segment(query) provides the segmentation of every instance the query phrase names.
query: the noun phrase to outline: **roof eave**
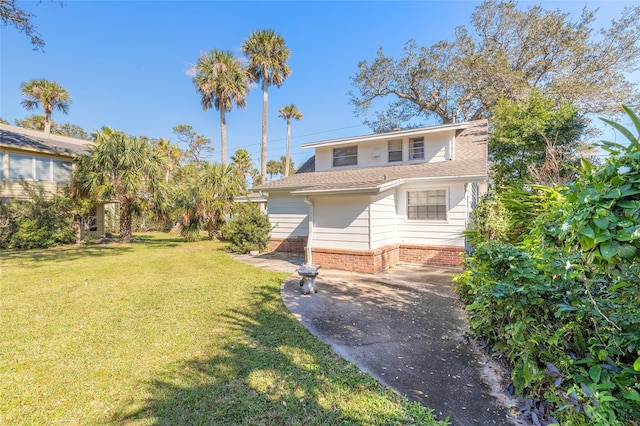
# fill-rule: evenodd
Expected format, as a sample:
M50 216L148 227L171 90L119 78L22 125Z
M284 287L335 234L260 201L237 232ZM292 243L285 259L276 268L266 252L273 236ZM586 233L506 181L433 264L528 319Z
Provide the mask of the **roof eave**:
M375 140L414 136L424 134L466 129L470 124L467 122L463 123L453 123L445 125L416 129L403 130L369 135L335 139L309 143L300 145L302 149L315 148L324 146L343 145L341 144L354 143Z
M69 158L74 158L78 156L83 154L79 153L63 152L55 152L51 150L37 149L38 148L19 146L8 144L0 143L0 147L18 152L18 151L39 153L44 154L61 156Z
M304 188L296 191L292 191L291 194L295 196L315 195L324 194L354 194L363 193L361 194L371 193L376 194L393 188L402 184L404 180L399 179L374 186L358 188L345 188L323 189L311 189L305 190Z

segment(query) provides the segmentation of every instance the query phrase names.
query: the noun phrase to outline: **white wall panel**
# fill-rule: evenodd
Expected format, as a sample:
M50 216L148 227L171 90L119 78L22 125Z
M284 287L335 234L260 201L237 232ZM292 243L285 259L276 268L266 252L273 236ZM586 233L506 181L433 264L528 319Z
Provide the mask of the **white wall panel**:
M270 234L272 238L304 237L308 235L308 207L303 198L293 197L287 192L270 192L268 200L267 209L270 222L273 228Z

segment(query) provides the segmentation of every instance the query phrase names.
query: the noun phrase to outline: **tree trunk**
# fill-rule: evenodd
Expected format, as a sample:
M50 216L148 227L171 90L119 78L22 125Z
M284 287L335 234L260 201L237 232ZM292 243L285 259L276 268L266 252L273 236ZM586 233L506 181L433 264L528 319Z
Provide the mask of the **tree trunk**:
M45 135L49 135L50 134L51 122L51 114L49 113L45 113L44 132Z
M263 78L263 104L262 127L262 132L261 155L261 175L260 179L262 184L266 184L267 144L267 124L268 102L268 81L264 76L269 75L265 71Z
M221 138L221 163L223 167L226 165L226 124L225 109L221 104L220 108Z
M285 166L284 175L286 178L289 174L290 166L290 124L291 122L289 117L287 120L287 130L286 151L286 155Z
M131 208L130 203L126 202L120 202L120 231L119 242L124 243L130 243L133 241L132 234L132 223Z
M211 241L214 241L217 237L216 222L215 217L212 217L208 219L207 228L209 237Z

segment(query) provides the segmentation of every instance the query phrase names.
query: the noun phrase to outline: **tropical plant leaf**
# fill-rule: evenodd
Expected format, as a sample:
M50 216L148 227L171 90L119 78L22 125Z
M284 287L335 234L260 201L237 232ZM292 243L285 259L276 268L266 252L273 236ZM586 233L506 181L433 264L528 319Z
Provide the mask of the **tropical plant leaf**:
M604 216L606 217L600 217L593 219L593 221L597 227L603 230L607 229L609 225L609 222L608 217Z
M600 252L603 258L607 260L608 260L614 257L618 252L619 244L616 242L612 241L607 243L600 246Z
M591 239L594 239L595 237L595 233L593 229L589 226L585 226L579 230L579 234L587 237Z
M623 258L627 259L631 259L635 257L637 252L637 248L634 245L630 244L622 244L618 246L618 255Z
M632 132L622 125L611 120L603 118L599 119L608 124L625 136L631 143L633 145L638 143L636 136L634 136ZM624 146L611 142L607 142L605 143L619 146L620 148ZM627 147L624 147L625 152Z

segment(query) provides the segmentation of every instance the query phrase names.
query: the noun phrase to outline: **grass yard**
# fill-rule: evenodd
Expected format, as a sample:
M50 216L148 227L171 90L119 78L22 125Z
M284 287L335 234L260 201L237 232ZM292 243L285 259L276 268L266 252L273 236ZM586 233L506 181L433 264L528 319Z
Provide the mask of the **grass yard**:
M289 314L280 298L279 287L286 274L268 272L235 261L226 255L223 244L207 241L190 244L163 234L144 234L140 243L69 247L21 252L0 252L0 425L86 425L109 424L146 425L365 425L444 424L433 421L430 412L395 395L333 353L328 346L316 339Z

